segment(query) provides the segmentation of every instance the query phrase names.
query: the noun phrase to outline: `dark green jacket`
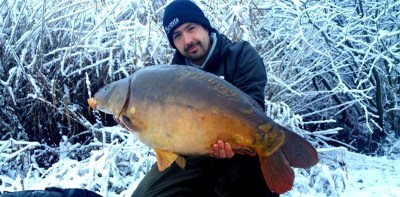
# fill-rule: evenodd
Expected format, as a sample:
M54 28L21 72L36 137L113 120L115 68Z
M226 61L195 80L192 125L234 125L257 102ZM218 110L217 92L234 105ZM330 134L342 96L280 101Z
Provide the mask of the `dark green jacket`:
M244 41L236 42L232 42L225 36L217 32L217 43L212 55L203 68L205 71L216 74L218 76L223 76L225 80L229 82L250 96L264 109L264 90L267 80L265 68L262 59L253 47L249 43ZM262 175L258 156L252 157L244 155L235 154L233 158L225 160L208 158L211 159L209 169L215 178L212 182L215 184L213 189L217 196L252 196L256 197L275 196L280 196L271 192L266 185ZM171 63L176 64L186 65L185 57L177 50ZM187 157L187 162L195 166L199 161L203 161L202 158L192 157ZM214 196L203 191L205 196ZM200 163L198 166L205 165Z

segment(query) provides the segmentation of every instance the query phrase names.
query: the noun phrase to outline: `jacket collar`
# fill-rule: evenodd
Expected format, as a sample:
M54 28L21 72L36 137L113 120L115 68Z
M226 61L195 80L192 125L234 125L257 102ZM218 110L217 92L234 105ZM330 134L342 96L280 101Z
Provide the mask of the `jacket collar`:
M201 68L203 69L204 67L213 55L215 50L216 46L218 40L215 32L213 32L210 34L211 46L209 52L207 55L206 59L202 65L198 65L191 61L187 58L185 58L185 60L186 64L192 66L196 67Z

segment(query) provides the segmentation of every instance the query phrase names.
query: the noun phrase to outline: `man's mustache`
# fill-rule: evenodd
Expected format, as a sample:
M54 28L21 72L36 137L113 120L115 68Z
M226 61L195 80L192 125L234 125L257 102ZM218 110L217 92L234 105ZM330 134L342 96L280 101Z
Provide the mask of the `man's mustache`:
M200 41L194 41L190 43L191 44L186 45L184 49L186 52L192 48L193 48L198 45L200 45Z

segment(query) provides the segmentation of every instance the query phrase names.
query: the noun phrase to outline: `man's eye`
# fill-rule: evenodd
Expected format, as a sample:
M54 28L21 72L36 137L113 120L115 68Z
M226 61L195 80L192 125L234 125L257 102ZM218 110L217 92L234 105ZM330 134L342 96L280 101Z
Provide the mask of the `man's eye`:
M180 38L181 36L181 34L176 34L174 35L173 36L174 41L175 40Z
M189 32L191 32L195 30L195 26L190 26L188 29Z

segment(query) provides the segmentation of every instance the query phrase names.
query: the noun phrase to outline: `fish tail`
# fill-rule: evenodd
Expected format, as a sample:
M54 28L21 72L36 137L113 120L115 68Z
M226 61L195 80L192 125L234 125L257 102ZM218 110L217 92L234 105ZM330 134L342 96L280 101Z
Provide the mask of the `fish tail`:
M301 168L310 168L319 162L319 160L317 152L315 148L306 140L297 134L292 131L288 130L284 131L285 138L284 142L281 148L282 151L292 167Z
M262 171L265 180L267 184L271 191L281 194L287 192L292 188L294 180L294 172L291 167L302 168L309 168L319 162L318 155L315 148L306 140L297 134L285 128L281 127L284 137L284 141L281 147L276 151L270 155L266 156L259 155Z
M288 161L282 151L278 149L275 153L268 157L261 156L259 157L261 165L263 176L270 190L273 192L280 194L284 193L288 191L293 187L294 177L294 172L290 166Z

